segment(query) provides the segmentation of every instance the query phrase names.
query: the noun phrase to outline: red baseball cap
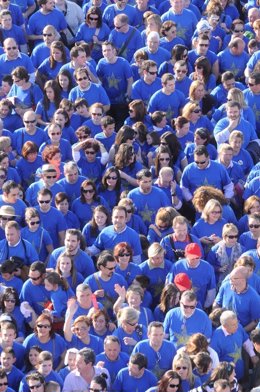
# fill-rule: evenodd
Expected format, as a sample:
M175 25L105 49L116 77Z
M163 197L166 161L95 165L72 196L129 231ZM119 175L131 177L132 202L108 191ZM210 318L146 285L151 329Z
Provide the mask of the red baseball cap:
M186 273L180 273L176 275L174 279L174 283L180 291L185 291L191 289L192 285L192 283L190 279Z
M197 243L192 243L188 244L185 248L185 255L190 255L194 256L201 257L202 255L200 247Z

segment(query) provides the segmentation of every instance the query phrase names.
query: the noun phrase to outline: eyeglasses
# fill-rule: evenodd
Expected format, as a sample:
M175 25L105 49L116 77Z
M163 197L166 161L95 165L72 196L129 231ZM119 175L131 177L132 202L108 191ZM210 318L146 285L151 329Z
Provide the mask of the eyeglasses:
M159 158L160 163L162 161L170 161L170 158Z
M5 299L4 301L7 302L14 303L17 301L14 299Z
M75 330L77 332L83 331L87 331L89 329L86 327L76 327Z
M249 228L254 228L258 229L260 226L260 224L249 224L249 226L248 224Z
M125 24L124 24L120 26L115 26L115 29L119 30L125 26L127 25Z
M150 74L153 75L157 75L158 73L158 71L146 71Z
M111 271L115 270L116 266L112 267L102 266L105 268Z
M88 155L94 155L97 153L94 151L87 151L86 149L85 154Z
M54 34L51 33L43 33L43 37L50 37Z
M118 255L120 256L118 257L129 257L132 255L129 253L123 253Z
M200 113L201 111L201 109L196 109L191 112L195 113Z
M176 370L182 370L180 369L184 370L187 370L187 367L185 366L178 366L177 365Z
M24 123L27 124L32 124L36 122L36 119L32 120L24 120Z
M127 213L132 213L132 210L130 209L125 211L127 211Z
M36 281L40 279L42 275L37 276L39 277L34 277L28 276L31 280Z
M102 116L102 113L90 113L94 116Z
M10 221L15 219L15 217L12 217L0 216L0 220L1 219L5 221Z
M176 73L182 73L184 74L188 71L186 70L176 70Z
M41 204L47 204L51 202L51 200L39 200L37 201Z
M3 382L5 383L0 383L0 387L3 386L8 386L8 382Z
M117 177L113 176L107 176L107 179L117 180Z
M133 323L131 323L127 321L126 322L127 324L133 327L137 325L138 324L137 321Z
M186 305L181 302L180 302L184 309L192 309L192 310L196 308L196 306L194 305Z
M49 329L52 327L49 325L37 324L37 328L41 328L40 329L42 328Z
M40 388L42 384L38 384L30 386L29 385L29 389L36 389Z
M4 179L3 180L7 178L5 175L0 175L0 179Z
M232 32L237 33L243 33L244 31L244 29L240 30L235 30Z
M226 237L230 239L234 239L238 238L238 235L227 235Z
M39 224L40 224L40 220L36 221L33 221L35 222L31 221L29 223L33 226Z
M47 176L46 174L46 178L49 179L53 179L57 178L57 175L51 176Z
M203 161L196 161L194 162L198 165L202 165L206 163L208 161L205 160Z
M134 113L134 110L133 109L129 109L129 113Z
M219 210L215 211L217 210L213 211L215 210L211 211L212 214L221 214L221 210Z
M177 388L181 385L179 384L169 384L168 387L173 388Z
M199 44L200 47L209 47L209 44Z
M79 82L84 80L88 80L88 78L86 75L85 77L79 78L76 80L79 81Z
M57 132L55 133L56 132L49 134L52 136L56 136L61 135L61 132Z
M92 21L98 21L99 18L94 18L90 16L87 18Z
M92 189L82 189L82 192L85 193L91 193L89 194L94 193L94 190Z
M7 47L6 50L8 51L17 49L17 47Z

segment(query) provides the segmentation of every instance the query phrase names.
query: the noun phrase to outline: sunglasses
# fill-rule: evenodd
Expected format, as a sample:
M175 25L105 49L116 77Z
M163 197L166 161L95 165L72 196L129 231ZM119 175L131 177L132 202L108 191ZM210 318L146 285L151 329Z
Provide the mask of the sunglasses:
M58 176L55 175L53 176L46 176L47 179L54 179Z
M107 179L117 180L119 178L112 176L107 176Z
M248 224L249 228L254 228L258 229L260 226L260 224L249 224L249 226Z
M0 383L0 387L3 386L8 386L8 382L3 382L5 383Z
M127 211L127 213L132 213L132 210L130 209L125 211Z
M88 80L88 78L86 75L85 77L79 78L76 80L79 81L79 82L84 80Z
M46 37L50 37L54 34L50 33L43 33L43 36Z
M42 384L35 384L37 385L29 386L29 389L36 389L40 388Z
M0 179L4 179L3 180L7 178L5 175L0 175Z
M134 113L134 110L133 109L129 109L129 113Z
M5 299L4 301L7 302L14 303L17 301L14 299Z
M32 124L36 122L36 120L24 120L24 123L27 124ZM16 80L16 82L17 82L17 81Z
M7 49L6 47L7 51L14 50L18 48L16 47L7 47Z
M238 235L227 235L227 238L231 239L235 239L238 238Z
M41 328L40 329L42 328L49 329L52 327L49 325L37 324L37 328Z
M184 309L192 309L192 310L196 308L196 306L194 305L185 305L182 303L181 303Z
M124 24L120 26L115 26L115 29L119 30L125 26L127 24Z
M187 370L187 367L185 366L178 366L177 365L176 370L182 370L180 369L184 370ZM178 386L179 386L179 385L178 384Z
M127 324L133 327L137 325L137 322L133 323L131 323L127 321L126 322Z
M87 18L92 21L98 21L99 18L94 18L90 16Z
M40 224L40 221L33 221L35 222L32 221L30 222L29 222L32 226Z
M170 161L170 158L159 158L160 163L162 161Z
M186 70L176 70L176 73L182 73L184 74L188 71Z
M201 111L201 109L197 109L193 110L193 113L200 113Z
M15 217L12 217L0 216L0 220L1 219L5 221L10 221L15 219Z
M105 268L110 271L111 271L115 270L116 266L114 267L110 267L104 266L104 268Z
M102 389L99 389L89 388L89 391L92 392L102 392Z
M199 44L200 47L208 47L210 45L208 44Z
M102 116L102 113L90 113L94 116Z
M89 190L91 189L82 189L82 192L85 193L94 193L94 190L93 189Z
M234 30L234 33L243 33L244 31L244 29L240 30Z
M52 133L49 135L53 136L57 136L62 134L59 132L55 132L57 133Z
M97 153L94 151L87 151L86 149L85 154L88 155L94 155Z
M177 388L181 385L179 384L169 384L168 386L171 388Z
M129 253L123 253L118 255L120 256L118 257L129 257L132 255Z
M38 202L41 204L47 204L51 202L51 200L39 200Z
M208 161L204 160L206 161L196 161L194 162L198 165L202 165L206 163Z
M32 277L28 276L31 280L36 281L40 279L42 275L38 276L40 277Z
M158 73L158 71L148 71L149 74L153 75L157 75Z

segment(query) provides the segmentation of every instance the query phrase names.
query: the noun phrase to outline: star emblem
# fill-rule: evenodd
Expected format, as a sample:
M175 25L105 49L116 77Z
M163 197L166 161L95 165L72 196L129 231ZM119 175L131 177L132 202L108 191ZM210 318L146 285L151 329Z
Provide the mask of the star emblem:
M241 347L238 347L237 343L236 345L235 343L234 351L232 353L228 353L228 356L232 358L233 358L233 362L235 363L242 358L241 353Z
M139 212L142 218L145 222L147 222L151 223L152 221L153 211L151 210L149 210L149 208L147 204L148 203L146 203L143 210Z
M108 87L110 88L114 88L118 90L119 90L119 84L121 80L122 79L116 78L117 77L113 74L115 73L112 73L111 76L108 77Z

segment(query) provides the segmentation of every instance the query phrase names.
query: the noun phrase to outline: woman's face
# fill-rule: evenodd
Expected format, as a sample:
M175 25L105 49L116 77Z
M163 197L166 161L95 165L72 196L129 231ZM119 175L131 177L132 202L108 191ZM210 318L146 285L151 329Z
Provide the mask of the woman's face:
M148 145L151 145L153 141L152 137L148 134L146 136L146 140Z
M33 163L36 159L38 154L36 153L38 152L32 152L31 154L30 152L27 156L27 160L29 163Z
M37 231L39 227L40 223L40 218L37 216L31 216L30 218L26 219L26 222L30 231L33 232Z
M61 62L62 60L62 54L61 50L57 49L58 48L54 48L52 49L51 50L51 54L54 60L58 62Z
M135 118L136 114L136 112L134 108L130 106L129 110L129 114L130 118Z
M94 328L97 332L102 332L106 330L106 321L104 315L100 315L100 316L92 320Z
M181 361L177 363L175 367L176 372L178 373L182 380L183 380L187 379L188 375L188 368L187 364L183 361Z
M84 196L85 200L85 201L90 202L93 200L95 191L94 192L94 187L93 189L92 185L86 185L82 188L82 192Z
M175 378L169 380L168 385L166 391L167 392L175 392L179 389L180 385L180 383L179 379Z
M57 208L61 213L65 215L65 213L66 215L69 209L69 204L68 200L64 199L66 200L61 201L57 206Z
M176 38L176 36L177 30L175 26L171 27L168 31L165 31L165 34L169 41L170 41L175 38Z
M74 330L74 332L79 339L83 340L88 337L89 333L89 329L90 327L84 322L79 322L75 325Z
M3 119L4 118L9 114L9 107L7 105L3 105L3 103L0 107L0 115Z
M46 289L48 291L53 291L55 288L54 284L50 283L46 278L44 281L45 290Z
M260 203L258 201L254 201L251 206L249 210L249 215L255 212L259 212L260 210Z
M63 129L65 125L66 121L66 120L63 114L56 114L58 113L54 114L54 122L59 125L60 125L61 129Z
M123 320L125 321L122 321L121 325L123 329L126 333L130 335L134 332L136 327L138 323L138 320L133 320L129 321Z
M190 123L189 122L185 124L182 127L177 129L178 134L181 136L185 136L189 131L190 127Z
M149 259L151 263L154 267L160 266L163 263L164 259L164 253L162 252L157 255L150 258Z
M99 18L97 14L90 14L87 19L87 23L88 23L90 27L96 27L97 23Z
M36 325L37 333L39 338L45 338L50 336L51 325L49 321L50 320L44 319L40 321L38 321L37 320Z
M140 305L141 305L142 299L138 293L130 292L128 295L127 301L130 307L131 307L139 309Z
M75 353L71 353L71 351L68 355L68 365L70 369L70 370L74 370L76 367L76 355Z
M59 143L61 138L62 133L60 128L57 125L56 127L52 127L48 132L48 134L50 138L53 143Z
M193 122L199 121L198 120L201 116L201 109L199 106L197 107L192 111L191 110L190 119Z
M118 257L118 262L120 267L124 269L127 268L128 265L130 261L131 255L127 250L128 249L123 249L120 251L120 255Z
M147 28L150 32L153 31L158 31L158 27L155 21L153 20L149 21L147 24Z
M234 230L231 231L224 236L224 240L225 242L228 247L232 247L237 243L238 237L238 232Z
M85 151L85 156L88 162L94 162L96 159L96 152L93 147L87 147Z
M72 265L71 260L69 257L63 256L60 260L60 269L63 274L67 274L71 272Z
M10 168L9 167L9 160L7 156L6 158L4 158L1 162L1 166L6 169Z
M2 186L6 180L7 178L7 177L4 171L0 170L0 187L2 187Z
M167 152L165 153L160 153L159 160L159 162L160 168L164 167L168 167L169 165L170 160L170 156Z
M54 101L54 95L55 97L54 90L50 87L49 87L45 89L45 92L47 97L51 102Z
M101 392L106 392L106 388L105 391L100 384L95 382L95 381L92 380L90 386L89 391L94 392L92 391L98 392L96 391Z
M195 133L194 137L194 141L196 145L204 145L206 141L206 139L204 139L197 133Z
M7 296L9 297L4 300L5 312L10 313L14 310L15 306L15 301L16 303L14 295L10 294Z
M203 85L200 85L195 89L194 94L195 100L199 101L204 97L205 93L205 89Z
M233 149L234 153L239 153L240 150L242 146L242 139L240 137L237 137L233 138L230 142L230 144Z
M106 177L106 185L107 183L108 187L110 187L114 188L116 185L118 178L116 173L114 172L110 172Z
M39 356L39 352L38 351L34 349L30 349L29 354L29 361L34 368L38 363Z
M106 214L100 211L98 211L94 213L94 219L98 227L99 226L105 226L107 219L107 218Z
M259 238L260 236L260 222L257 220L253 218L249 218L251 217L249 216L248 224L250 232L251 232L254 238Z
M69 84L69 78L65 75L59 75L58 77L59 83L62 89L66 91L67 91Z
M209 213L209 222L212 224L216 222L220 219L221 219L222 212L219 206L217 205L214 206L216 207L213 207Z
M61 153L57 152L59 153L57 153L53 156L51 160L49 160L50 164L52 162L55 162L55 164L60 164L61 160Z

